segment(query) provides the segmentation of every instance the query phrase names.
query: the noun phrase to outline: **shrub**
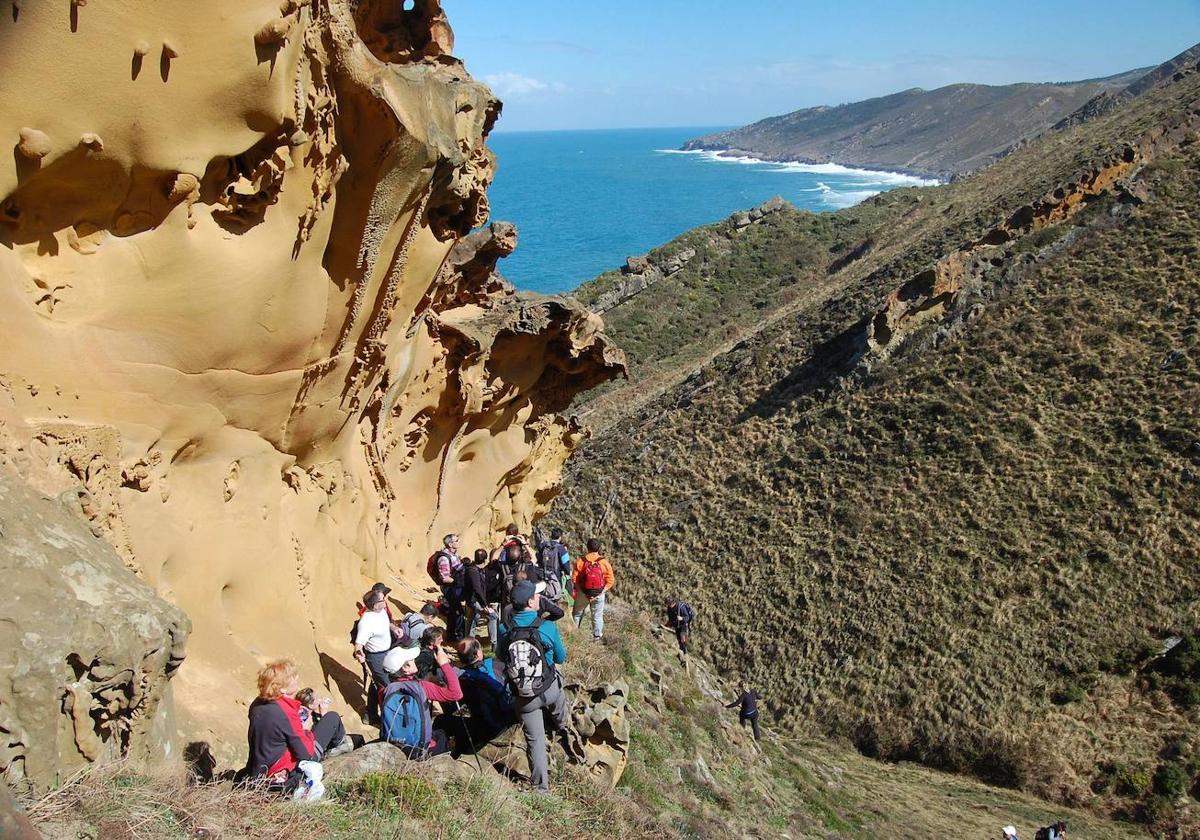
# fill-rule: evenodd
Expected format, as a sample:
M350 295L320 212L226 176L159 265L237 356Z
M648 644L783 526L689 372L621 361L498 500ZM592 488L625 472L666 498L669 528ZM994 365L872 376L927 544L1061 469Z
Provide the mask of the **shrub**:
M428 819L436 815L443 804L442 796L437 787L427 780L412 776L381 772L367 774L338 791L339 795L349 801L381 813L390 814L402 814L417 819Z

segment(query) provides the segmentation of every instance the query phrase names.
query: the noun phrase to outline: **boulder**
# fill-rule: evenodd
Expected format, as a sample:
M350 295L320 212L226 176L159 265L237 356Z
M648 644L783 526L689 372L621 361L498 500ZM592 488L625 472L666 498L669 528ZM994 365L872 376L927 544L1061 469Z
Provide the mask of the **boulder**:
M399 747L388 742L378 741L369 743L350 753L332 758L324 763L325 781L350 781L375 773L407 773L420 772L436 784L441 785L449 781L464 781L487 767L482 766L469 755L456 759L447 753L421 762L410 760Z
M12 783L39 790L49 788L89 763L108 758L148 759L169 757L177 754L170 679L182 662L190 624L186 616L128 570L110 545L96 535L80 510L79 492L62 494L57 500L42 497L6 467L0 467L0 576L5 580L0 637L0 770Z

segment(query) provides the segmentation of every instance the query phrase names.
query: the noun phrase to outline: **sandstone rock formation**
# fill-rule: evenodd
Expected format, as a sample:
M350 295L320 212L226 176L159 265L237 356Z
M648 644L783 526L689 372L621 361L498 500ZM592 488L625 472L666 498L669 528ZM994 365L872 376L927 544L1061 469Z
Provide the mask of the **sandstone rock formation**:
M0 467L0 573L6 584L0 630L0 773L14 784L44 786L67 777L84 764L105 757L163 757L177 751L169 682L183 660L189 622L180 610L166 603L124 566L109 544L92 532L82 514L78 492L66 492L58 501L41 497L7 467Z
M0 454L47 493L84 485L93 524L147 583L188 613L195 625L187 667L176 682L183 731L238 751L255 668L266 658L297 657L308 680L353 683L346 638L355 598L374 579L418 582L429 547L446 531L463 532L470 547L512 519L527 526L552 498L564 459L584 434L564 413L576 392L621 373L622 357L605 340L600 319L563 300L517 295L491 275L510 233L495 226L446 260L460 238L486 221L493 157L484 144L501 106L449 53L454 39L436 0L404 4L371 0L252 0L216 8L173 0L78 6L68 15L55 4L26 4L0 17L1 128L15 152L0 167ZM397 592L409 603L419 594L412 585Z

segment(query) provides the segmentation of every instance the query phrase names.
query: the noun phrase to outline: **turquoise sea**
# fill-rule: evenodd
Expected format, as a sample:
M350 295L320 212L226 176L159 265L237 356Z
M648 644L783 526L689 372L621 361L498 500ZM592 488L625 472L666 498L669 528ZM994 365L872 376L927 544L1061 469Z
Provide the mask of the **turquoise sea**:
M779 164L674 151L687 140L717 128L681 128L495 133L488 140L498 159L498 173L489 193L493 220L513 221L520 231L517 252L501 262L498 269L519 288L549 293L567 292L598 274L620 266L627 256L644 253L693 227L715 221L779 195L799 207L816 211L830 211L849 206L881 191L899 186L933 183L906 176L849 169L835 165Z

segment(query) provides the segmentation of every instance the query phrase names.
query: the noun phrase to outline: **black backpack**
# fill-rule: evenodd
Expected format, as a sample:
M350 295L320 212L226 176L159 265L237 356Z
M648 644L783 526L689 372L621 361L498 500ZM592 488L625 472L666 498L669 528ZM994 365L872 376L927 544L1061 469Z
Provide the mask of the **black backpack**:
M510 631L504 672L507 682L515 697L528 699L542 696L552 683L554 676L553 666L545 659L545 644L539 631L544 619L539 616L530 625L514 627Z

